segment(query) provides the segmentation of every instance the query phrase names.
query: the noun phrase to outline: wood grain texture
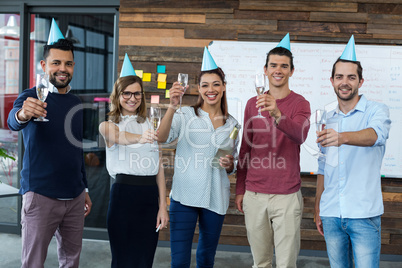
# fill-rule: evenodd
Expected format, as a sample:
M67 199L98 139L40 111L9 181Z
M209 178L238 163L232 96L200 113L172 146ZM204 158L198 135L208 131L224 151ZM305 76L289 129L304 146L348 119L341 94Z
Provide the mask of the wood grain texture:
M236 40L237 38L237 30L232 28L233 27L218 26L214 25L214 27L186 27L185 30L184 37L187 39L198 39L200 38L214 40Z
M178 14L189 13L193 13L196 11L199 13L214 13L229 14L233 14L234 10L233 8L213 8L215 7L207 8L173 8L168 6L162 7L140 7L136 6L138 7L122 7L119 9L120 13L124 14L125 13L171 13Z
M402 15L395 15L377 14L369 14L368 17L368 23L374 24L378 24L397 25L401 25L402 23Z
M310 12L295 12L297 11L292 12L270 11L257 11L239 10L235 10L234 13L234 18L237 19L243 19L264 20L279 20L285 18L288 20L299 20L308 21L310 16Z
M310 21L315 22L335 22L356 23L367 23L368 19L368 14L366 13L354 13L334 12L310 12Z
M361 33L366 33L366 24L360 23L337 23L315 22L291 21L278 21L278 30L281 31L302 32L339 32L352 34Z
M358 4L356 3L343 2L327 1L326 2L304 1L248 1L240 0L239 10L251 10L290 11L311 11L344 12L357 12L358 8Z
M396 35L402 35L402 24L397 25L381 24L376 24L368 23L367 26L367 33L376 34Z
M120 15L120 22L157 22L180 23L197 23L204 24L206 19L204 14L177 14L155 13L133 13L135 14L129 13L124 13Z
M359 4L359 13L364 12L370 14L383 14L398 15L402 15L402 5L401 3L397 4L388 4L384 3L382 4L378 3L374 4L368 3L361 3L363 4Z
M238 7L238 1L229 0L227 1L219 1L197 0L188 0L184 1L170 0L166 0L162 1L158 0L149 0L145 1L141 0L120 0L120 6L126 8L172 8L178 10L189 8L194 9L203 8L208 9L212 8L213 9L232 9Z
M149 29L127 28L120 29L119 41L119 45L129 45L134 44L138 46L159 46L182 47L184 43L188 47L203 47L208 45L211 40L200 39L186 40L184 37L184 29Z

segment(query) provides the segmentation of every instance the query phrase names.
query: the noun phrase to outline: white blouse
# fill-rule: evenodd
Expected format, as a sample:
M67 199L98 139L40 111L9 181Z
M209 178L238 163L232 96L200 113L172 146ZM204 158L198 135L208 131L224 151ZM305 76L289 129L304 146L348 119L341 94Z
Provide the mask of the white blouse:
M167 144L178 138L175 158L173 182L170 197L184 205L205 208L222 215L225 215L229 205L230 189L230 182L226 170L213 167L211 163L218 149L228 143L229 135L238 122L231 115L226 121L224 125L215 130L207 112L199 109L199 117L195 115L193 107L182 107L184 114L175 113L167 142ZM237 158L237 154L238 137L234 145L233 156Z
M150 150L156 149L158 145L155 141L153 144L147 143L143 144L121 145L115 143L110 148L106 147L106 167L111 177L115 178L117 174L140 175L144 176L155 175L158 173L159 167L159 152L153 152ZM143 123L137 123L137 118L136 114L131 116L121 116L121 121L117 125L120 131L124 131L136 134L142 134L151 127L150 123L148 119Z

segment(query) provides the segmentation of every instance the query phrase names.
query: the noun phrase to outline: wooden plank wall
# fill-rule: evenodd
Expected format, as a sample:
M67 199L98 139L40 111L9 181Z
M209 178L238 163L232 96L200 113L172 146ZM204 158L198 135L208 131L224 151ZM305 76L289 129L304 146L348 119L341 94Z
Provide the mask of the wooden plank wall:
M197 77L200 70L203 50L212 40L264 41L278 42L289 31L292 42L339 43L345 44L353 33L357 44L367 44L402 45L402 0L343 0L253 1L165 0L120 0L119 41L119 70L125 53L128 53L134 67L152 73L152 81L144 83L148 98L150 94L161 94L161 104L168 104L168 100L164 98L166 92L156 87L157 65L166 65L167 89L177 78L177 73L184 72L189 73L190 90L186 94L183 101L186 105L193 104L197 97ZM382 254L402 254L402 179L383 178L383 189L385 212L382 218ZM302 189L305 207L302 223L302 249L326 250L324 240L317 232L313 220L313 212L316 181L315 176L302 176ZM243 216L235 210L233 201L235 176L232 176L232 201L225 222L220 243L235 245L248 245ZM172 164L175 150L167 148L163 151L169 190L173 171ZM161 232L161 240L169 240L169 232Z

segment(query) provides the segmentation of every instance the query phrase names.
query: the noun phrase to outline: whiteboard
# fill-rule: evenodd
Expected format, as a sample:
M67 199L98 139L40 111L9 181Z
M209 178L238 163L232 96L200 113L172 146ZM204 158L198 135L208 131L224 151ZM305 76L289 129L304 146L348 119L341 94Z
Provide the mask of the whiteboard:
M357 59L362 63L364 83L359 90L359 94L364 94L368 99L386 104L390 110L390 116L392 121L390 133L382 166L381 174L386 177L402 177L402 139L400 135L402 131L402 75L402 47L392 46L382 46L356 45L356 51ZM256 73L261 73L265 64L266 54L278 43L266 42L214 41L209 44L209 49L218 66L222 68L226 75L227 83L227 94L230 114L243 124L244 109L248 100L256 95L254 87L254 77ZM294 58L295 71L289 82L291 90L302 95L310 102L313 117L314 111L318 108L329 110L337 106L337 99L330 81L332 65L342 53L346 45L305 43L291 43L291 48ZM301 171L312 174L316 173L318 165L314 153L318 150L315 131L314 118L310 118L311 125L307 140L301 147Z

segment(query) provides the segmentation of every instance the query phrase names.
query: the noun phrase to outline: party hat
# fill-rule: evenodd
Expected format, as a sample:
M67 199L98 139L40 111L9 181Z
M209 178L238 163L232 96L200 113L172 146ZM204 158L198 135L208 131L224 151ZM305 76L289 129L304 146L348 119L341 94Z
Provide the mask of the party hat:
M206 47L204 47L204 51L202 63L201 71L207 71L215 69L219 68L218 67L215 62L212 56Z
M278 47L282 47L288 49L290 51L291 51L290 44L290 37L288 32L285 36L280 42L277 46Z
M120 77L122 77L134 75L134 76L136 75L135 71L127 54L126 52L122 67L120 75Z
M49 36L48 40L47 45L51 45L54 43L55 43L60 39L65 39L58 26L53 17L52 20Z
M352 35L341 56L340 59L345 60L352 61L356 61L355 45L354 36Z

